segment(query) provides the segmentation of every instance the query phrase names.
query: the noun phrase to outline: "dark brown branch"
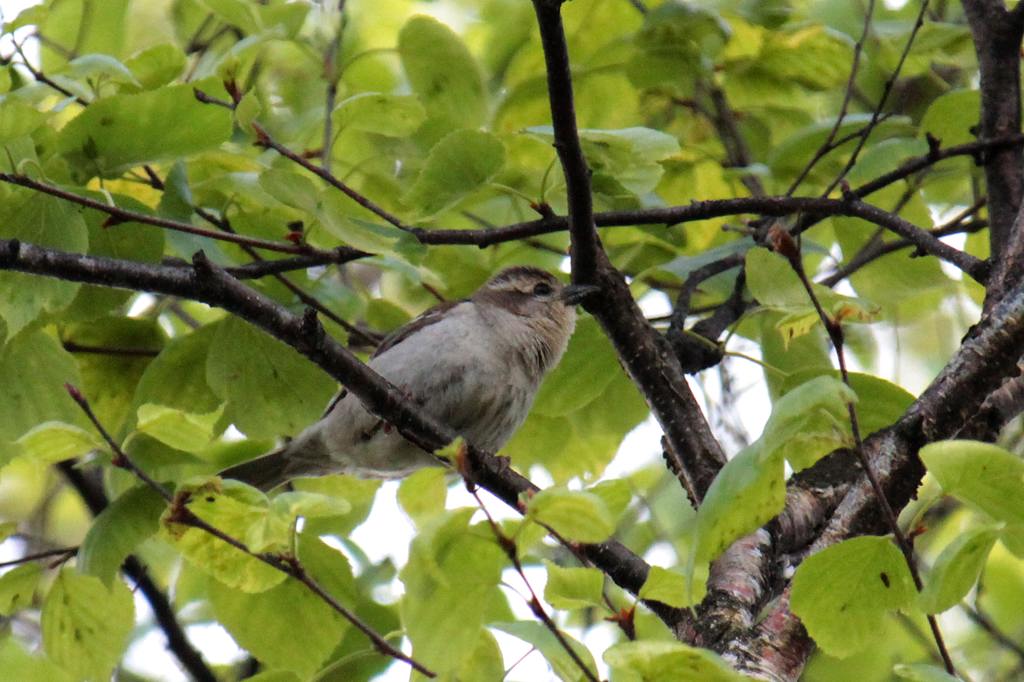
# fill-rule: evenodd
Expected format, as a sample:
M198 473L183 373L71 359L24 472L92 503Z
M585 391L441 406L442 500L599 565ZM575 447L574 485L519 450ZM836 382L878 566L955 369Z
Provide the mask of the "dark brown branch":
M72 353L95 354L116 356L135 357L154 357L158 355L160 351L155 349L96 346L83 345L73 341L66 340L62 342L64 350Z
M865 451L893 508L901 509L916 491L924 471L916 452L924 444L952 437L978 412L985 397L997 389L1004 379L1016 373L1020 349L1024 344L1024 286L1018 286L985 314L940 374L893 426L876 433L864 441ZM778 679L794 679L810 652L811 642L803 628L789 610L787 593L767 611L761 623L744 635L732 638L726 645L727 656L742 670ZM888 528L879 513L875 495L868 480L861 478L849 491L811 548L812 553L845 539L859 535L884 533ZM780 651L798 652L792 656L778 657Z
M562 166L565 179L569 214L567 223L572 240L571 250L573 281L582 284L595 283L601 247L594 220L589 168L582 149L577 128L570 61L560 10L562 0L534 0L533 4L539 28L547 75L547 85L551 109L555 148Z
M717 85L711 82L702 84L707 88L712 107L711 121L726 150L728 166L744 168L750 166L752 158L747 142L737 124L736 115L729 102L724 91ZM741 181L753 196L764 196L766 192L760 179L755 175L747 173L741 176Z
M278 274L332 264L341 264L370 256L371 254L347 247L340 247L332 251L322 254L290 257L270 260L260 259L244 265L227 267L228 273L239 279L257 279Z
M533 0L539 26L547 73L547 83L556 147L566 179L573 282L598 285L601 291L584 302L585 308L595 316L615 348L622 364L647 401L663 429L672 451L680 457L682 482L690 499L697 505L726 460L720 444L715 438L688 385L682 368L667 340L648 324L623 277L610 262L598 238L593 211L589 171L578 136L573 100L569 55L561 17L559 0Z
M981 107L980 137L988 138L1017 134L1021 131L1020 51L1024 25L1020 18L1020 11L1010 16L1002 2L991 2L987 0L964 0L963 5L974 40L980 75ZM990 242L993 259L998 261L1011 240L1012 227L1020 206L1024 184L1024 157L1019 147L1014 146L990 151L983 159L989 204ZM1014 236L1013 241L1020 241L1024 236Z

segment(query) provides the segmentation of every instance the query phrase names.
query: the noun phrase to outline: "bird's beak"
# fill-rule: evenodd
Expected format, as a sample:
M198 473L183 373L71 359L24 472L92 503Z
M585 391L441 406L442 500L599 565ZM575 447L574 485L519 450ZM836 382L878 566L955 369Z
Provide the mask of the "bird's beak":
M566 306L573 306L579 304L586 298L599 291L601 288L595 285L583 284L572 284L563 288L560 297Z

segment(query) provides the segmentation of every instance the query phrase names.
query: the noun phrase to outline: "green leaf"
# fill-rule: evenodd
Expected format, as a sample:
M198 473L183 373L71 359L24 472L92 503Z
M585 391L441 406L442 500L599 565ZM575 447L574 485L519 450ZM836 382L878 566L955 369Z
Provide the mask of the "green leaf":
M1024 461L1000 447L986 443L962 441L944 441L927 445L920 452L920 457L928 470L936 479L944 491L976 507L998 520L1013 524L1024 524L1024 498L1019 494L1024 480Z
M351 511L352 507L346 500L339 497L304 491L286 491L275 496L271 503L271 513L289 522L298 517L313 518L344 515Z
M88 233L80 212L71 204L46 196L34 195L15 202L9 199L0 206L0 236L43 247L47 247L74 253L87 251ZM0 316L6 321L8 338L14 337L20 331L45 313L57 313L72 302L80 287L79 283L53 278L47 278L5 271L0 273Z
M652 88L660 85L679 89L681 94L691 94L694 79L721 50L731 34L727 23L715 12L688 4L666 3L646 13L643 26L633 37L636 53L626 67L631 83L642 88Z
M616 519L620 518L626 509L633 496L633 491L628 481L621 479L613 479L602 481L586 489L591 493L596 495L603 500L612 517Z
M178 491L179 495L188 494L187 508L198 517L220 531L244 543L253 552L289 550L290 527L287 522L270 518L268 497L253 488L234 481L224 481L222 489L214 483L186 487ZM287 575L248 555L201 529L176 523L172 519L172 511L169 507L162 519L162 535L193 565L231 588L250 593L263 592L281 583Z
M46 114L27 104L16 99L6 98L0 102L0 144L5 144L31 134L45 122L47 118Z
M47 421L35 427L16 441L21 448L20 456L41 463L49 464L80 456L100 447L104 447L100 437L93 431L89 431L74 425L53 421Z
M596 568L564 568L545 560L547 576L544 593L545 600L557 609L569 609L603 605L603 597L604 575Z
M402 508L418 525L444 511L447 494L447 487L445 479L446 470L436 467L429 467L420 470L407 477L400 483L397 496Z
M999 536L998 531L992 528L975 528L959 535L942 551L928 575L924 589L919 596L921 608L927 613L933 614L942 612L958 604L976 582L986 562L989 553Z
M106 222L109 216L99 211L87 210L82 213L88 232L89 255L145 262L158 262L163 254L164 244L164 234L160 228L133 222L107 226ZM64 314L65 319L82 320L94 320L122 305L133 296L135 292L95 285L82 285L72 303ZM118 194L112 197L117 206L145 214L152 212L146 205L130 197ZM98 192L79 192L84 196L104 202L108 201L108 196Z
M351 129L393 137L404 137L410 135L417 130L426 118L426 111L417 98L410 96L394 95L379 93L359 93L340 102L332 115L332 122L336 131Z
M437 20L426 16L415 16L406 23L399 34L398 49L402 64L410 85L431 118L439 120L443 130L478 127L485 122L488 107L484 82L477 63L461 40L449 27Z
M123 494L106 507L92 523L78 553L78 567L81 572L99 578L109 587L113 584L124 560L141 543L158 532L160 526L159 520L167 505L160 495L147 486L138 486Z
M561 643L549 629L539 622L531 621L495 622L492 627L531 644L542 653L559 679L574 682L588 679ZM574 638L563 631L562 636L588 669L593 677L597 677L596 665L589 650Z
M709 650L690 646L674 641L639 640L616 644L605 651L603 658L616 674L615 680L621 674L623 679L640 680L644 682L688 682L696 680L703 682L738 682L747 678L732 670L719 656Z
M320 203L318 188L309 178L294 172L271 168L262 172L259 177L259 186L271 196L286 205L303 210L314 215L318 212Z
M785 487L782 452L766 453L756 442L729 460L711 484L697 512L693 561L699 563L713 560L733 542L761 527L782 510L785 500Z
M584 317L577 325L564 356L556 368L545 378L534 402L533 410L538 414L553 417L563 416L582 408L603 394L616 375L621 371L615 351L595 320L591 317Z
M0 350L0 374L3 378L3 389L0 393L0 442L14 440L46 421L58 421L68 424L85 424L80 408L71 399L64 387L65 383L80 385L80 377L73 358L49 335L42 332L22 333Z
M200 0L201 4L207 8L218 17L229 24L235 26L245 33L254 33L260 31L263 27L260 21L260 16L256 7L242 0Z
M0 669L9 677L20 682L74 682L73 678L66 672L52 662L40 655L32 655L21 648L14 637L5 637L0 642Z
M972 131L980 119L980 92L976 90L955 90L941 95L932 100L919 125L922 136L927 132L940 141L943 147L947 147L974 141L976 136Z
M93 81L97 82L104 81L141 87L132 72L119 60L109 55L101 54L85 54L70 61L65 69L59 73L60 81L71 86L71 89L80 90L83 95L88 95L89 89L74 81L85 82Z
M238 643L266 666L294 671L303 679L309 679L321 666L340 641L347 623L326 603L302 584L293 579L288 579L272 588L255 595L212 582L209 586L210 601L216 618L224 625Z
M643 195L653 190L663 175L664 170L659 162L679 153L680 149L677 139L669 134L649 128L636 127L614 130L584 129L579 131L581 143L588 162L595 176L595 183L599 183L602 176L609 178L627 192L637 195ZM527 131L547 141L554 141L552 126L530 127Z
M690 596L686 577L678 573L652 565L645 581L638 595L641 599L658 601L670 606L677 607L688 606L692 600Z
M769 152L768 162L774 174L784 177L797 173L806 165L807 161L824 142L834 127L834 120L823 120L807 125L784 139ZM912 136L916 130L907 116L892 116L874 127L871 138L877 142L887 138ZM851 151L854 139L851 135L860 129L870 121L871 113L851 113L846 116L835 138L850 140L836 152L827 156L826 160L835 160L841 153ZM818 167L818 172L823 172L829 165L823 164L824 168ZM806 60L807 58L793 54L793 58Z
M861 433L866 436L892 424L910 407L914 400L914 396L902 387L876 376L854 372L849 372L850 386L856 395L856 407ZM815 377L826 375L839 381L840 377L839 371L825 371L815 368L790 373L781 384L781 393L785 394ZM832 412L842 424L844 433L849 433L848 418L844 409ZM837 389L840 396L849 399L848 393L842 389Z
M342 475L298 479L291 484L296 490L314 492L334 497L341 497L350 504L351 509L348 513L334 517L307 519L303 529L315 535L330 534L345 537L349 535L353 529L365 520L373 504L376 492L382 483L378 480L364 480Z
M593 493L553 488L547 488L532 496L527 505L527 518L550 527L562 537L585 543L596 543L604 541L614 532L615 523L602 499Z
M801 281L788 262L780 256L762 248L754 248L746 252L745 269L748 287L761 306L786 313L777 326L787 341L805 334L813 327L820 323L820 319ZM877 312L877 306L863 300L838 294L822 285L812 284L812 289L825 311L836 321L870 321Z
M399 574L406 590L400 604L401 618L413 647L413 657L440 673L458 668L477 642L489 607L503 599L497 587L506 558L488 527L469 527L468 522L476 509L463 509L437 515L424 524L410 546L409 560Z
M787 392L773 404L771 415L759 442L763 449L763 458L779 453L786 458L796 470L806 468L828 453L840 447L852 445L847 404L857 403L857 395L838 379L830 375L823 375L805 382Z
M1002 543L1008 551L1018 558L1024 558L1024 525L1016 524L1004 526L1000 534L1000 539Z
M494 177L504 164L505 150L501 141L494 134L473 130L457 130L442 138L431 150L421 171L414 184L402 198L402 202L414 208L421 219L433 216L452 206Z
M67 124L58 135L57 147L84 178L95 176L116 177L132 167L148 163L175 159L216 147L229 138L232 128L231 113L224 108L199 103L193 95L193 87L201 87L202 83L172 86L138 94L116 95L95 101ZM168 121L187 122L187 125L167 125Z
M143 355L77 352L75 356L82 378L79 388L87 396L98 419L114 434L120 434L125 423L133 419L131 396L151 357ZM119 348L157 352L163 345L165 337L156 320L121 317L108 317L62 327L61 334L64 343L74 343L87 348Z
M293 349L235 317L229 317L219 324L207 358L207 383L220 398L228 401L226 417L251 438L272 438L285 434L295 434L318 419L336 387L330 377Z
M76 678L82 680L108 680L114 667L123 653L134 622L134 608L131 594L123 583L115 581L109 589L99 579L64 569L51 587L43 607L41 621L43 644L47 655Z
M0 576L0 616L10 616L16 612L32 604L36 589L43 574L42 569L38 563L30 562L15 567Z
M354 248L381 255L404 255L408 258L422 252L423 248L411 234L395 226L361 219L352 215L351 201L333 189L322 194L317 216L320 222L327 231L346 244Z
M168 43L161 43L147 48L135 54L125 62L125 66L131 71L144 89L151 90L167 84L179 76L185 68L187 60L182 50L175 45Z
M792 583L791 609L801 620L816 643L829 655L843 658L866 648L884 636L883 620L894 610L905 610L912 606L916 597L916 591L904 557L888 538L867 536L841 542L807 558L797 570Z
M207 356L220 324L214 323L202 327L194 332L173 338L146 368L137 385L134 401L136 406L152 403L201 414L216 410L222 402L208 384L206 378Z
M176 449L188 452L196 452L209 444L214 435L214 428L223 414L223 408L206 414L193 414L165 406L147 403L137 409L136 432L148 435Z

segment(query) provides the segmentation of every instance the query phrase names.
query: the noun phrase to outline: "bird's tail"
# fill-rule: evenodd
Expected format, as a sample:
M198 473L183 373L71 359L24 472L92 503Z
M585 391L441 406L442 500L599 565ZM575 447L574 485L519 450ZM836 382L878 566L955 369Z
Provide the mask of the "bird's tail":
M219 472L220 477L239 481L255 487L267 492L296 476L289 465L288 445L254 459L230 467Z
M266 492L290 480L304 476L314 476L337 472L337 467L332 461L330 454L321 434L321 426L322 422L318 422L278 449L249 461L228 468L220 472L221 477L240 481L258 488Z

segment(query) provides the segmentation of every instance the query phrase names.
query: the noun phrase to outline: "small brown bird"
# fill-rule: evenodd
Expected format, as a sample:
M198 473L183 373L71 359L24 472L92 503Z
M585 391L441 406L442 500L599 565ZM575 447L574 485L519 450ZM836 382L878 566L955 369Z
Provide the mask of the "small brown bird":
M456 430L475 446L493 452L502 447L525 420L544 375L560 361L575 326L575 305L598 288L587 285L563 286L552 274L533 267L521 266L501 271L466 300L444 303L429 310L385 338L367 364L409 396L429 414ZM371 478L398 478L439 461L430 454L404 439L395 429L366 410L357 397L343 390L332 400L323 417L279 450L226 470L220 474L268 490L292 478L342 473Z

